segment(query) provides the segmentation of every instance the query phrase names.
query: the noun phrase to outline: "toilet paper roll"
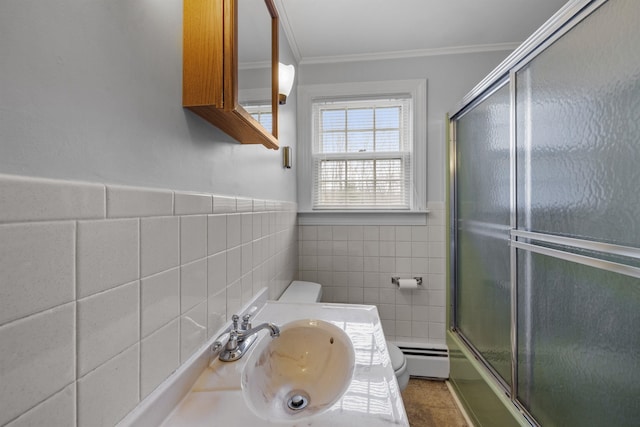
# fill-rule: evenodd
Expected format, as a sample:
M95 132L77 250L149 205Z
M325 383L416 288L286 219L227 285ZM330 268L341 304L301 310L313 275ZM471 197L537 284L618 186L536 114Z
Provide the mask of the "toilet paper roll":
M400 289L417 289L418 287L417 280L415 279L399 279L398 284Z

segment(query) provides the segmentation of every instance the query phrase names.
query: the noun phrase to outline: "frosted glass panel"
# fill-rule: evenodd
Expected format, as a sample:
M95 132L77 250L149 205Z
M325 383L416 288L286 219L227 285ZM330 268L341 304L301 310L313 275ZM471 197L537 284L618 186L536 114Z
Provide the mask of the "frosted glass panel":
M640 374L638 350L640 346L640 280L582 265L518 250L519 315L518 342L518 369L519 375L518 398L542 426L637 426L640 419Z
M520 229L572 236L592 240L600 240L640 248L640 67L640 49L638 45L638 27L640 20L640 0L618 0L608 2L543 52L517 74L518 190L518 225Z
M510 345L510 310L509 239L510 208L509 185L509 89L507 84L458 120L456 130L458 188L457 186L457 313L456 325L506 382L510 383L511 356Z

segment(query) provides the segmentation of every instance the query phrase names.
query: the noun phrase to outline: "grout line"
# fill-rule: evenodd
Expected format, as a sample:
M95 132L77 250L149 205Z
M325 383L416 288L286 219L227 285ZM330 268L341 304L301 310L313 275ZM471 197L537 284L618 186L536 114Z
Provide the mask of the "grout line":
M142 313L143 309L142 294L142 245L142 219L141 217L137 219L138 221L138 275L139 297L139 322L138 329L139 335L138 339L139 345L139 355L138 359L139 363L138 382L138 403L142 400L142 339Z
M79 296L78 283L78 246L79 244L78 221L75 221L74 240L75 240L74 249L74 295L73 299L74 303L74 389L75 387L74 399L75 425L78 426L79 412L79 394L78 390L79 370L79 361L78 363L79 355L79 329L78 325L79 311L78 294ZM106 210L106 185L105 187L105 212Z

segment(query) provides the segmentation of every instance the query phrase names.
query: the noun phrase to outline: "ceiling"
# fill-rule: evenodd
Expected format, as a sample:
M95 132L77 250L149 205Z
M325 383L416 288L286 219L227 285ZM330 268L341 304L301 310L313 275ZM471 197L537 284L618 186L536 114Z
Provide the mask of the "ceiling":
M299 63L312 63L333 62L480 51L514 49L565 4L568 0L275 0L285 34Z

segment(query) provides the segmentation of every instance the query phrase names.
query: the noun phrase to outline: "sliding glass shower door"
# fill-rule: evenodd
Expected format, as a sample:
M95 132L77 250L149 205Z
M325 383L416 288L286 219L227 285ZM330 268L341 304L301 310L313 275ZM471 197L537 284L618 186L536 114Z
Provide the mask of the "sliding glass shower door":
M466 340L497 374L505 384L511 384L509 232L510 228L510 178L509 173L510 151L510 96L508 83L500 82L497 87L458 120L456 128L456 139L458 143L458 154L456 158L457 185L456 254L456 268L457 286L455 298L456 308L455 312L456 326Z
M598 3L584 19L547 43L509 71L510 86L500 82L453 117L455 136L455 174L453 199L453 300L454 304L453 329L486 365L516 405L542 426L640 426L640 47L640 0L612 0Z
M639 40L640 4L637 0L608 2L515 73L517 170L517 228L512 234L517 248L518 336L518 398L542 425L627 426L640 425L640 260L640 89L640 57Z

